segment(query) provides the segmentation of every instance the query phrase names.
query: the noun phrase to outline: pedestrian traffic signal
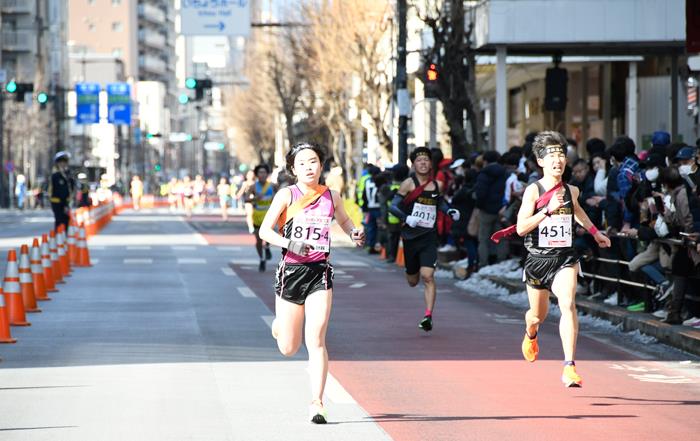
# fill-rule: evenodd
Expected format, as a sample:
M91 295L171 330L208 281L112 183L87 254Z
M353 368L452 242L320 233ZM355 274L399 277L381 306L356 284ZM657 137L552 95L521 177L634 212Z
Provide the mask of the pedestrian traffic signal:
M430 81L437 81L438 77L438 73L435 64L430 64L429 68L427 71L427 80Z
M161 171L161 165L158 163L157 162L154 166L153 170L157 172Z
M189 97L188 95L184 93L179 95L178 100L180 104L187 104L189 101Z
M434 98L438 97L438 71L436 65L431 63L426 70L424 85L424 96L427 98Z

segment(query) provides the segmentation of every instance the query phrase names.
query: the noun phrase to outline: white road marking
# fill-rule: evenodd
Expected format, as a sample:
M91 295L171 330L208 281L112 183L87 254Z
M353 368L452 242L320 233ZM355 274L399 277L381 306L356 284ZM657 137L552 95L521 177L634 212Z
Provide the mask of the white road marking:
M246 287L237 287L237 288L239 292L242 297L251 298L255 298L256 296L255 294L250 288Z
M225 268L221 268L221 272L222 271L224 275L231 276L237 276L234 270L228 267L223 267Z
M90 261L91 264L93 265L98 264L100 260L95 258L91 258Z
M367 285L365 284L367 283L360 282L359 283L355 283L349 286L349 288L361 288Z
M366 267L370 266L366 263L361 261L349 260L338 260L334 262L331 262L340 266L357 267Z
M124 259L123 262L125 264L151 264L153 263L153 259L149 258L127 258L129 259Z
M356 400L344 388L333 375L329 372L327 376L325 392L326 396L334 403L339 404L357 404ZM275 317L271 315L260 315L261 319L271 328L273 321Z
M242 248L239 246L219 246L218 245L217 250L222 251L240 251Z
M338 275L339 274L343 274L343 275L347 273L343 270L338 269L334 269L334 274Z
M89 248L91 250L104 250L107 248L104 246L90 245Z
M172 246L171 248L174 250L191 251L196 250L196 247L194 246Z
M261 318L267 325L267 326L271 328L273 320L274 320L275 316L269 315L262 315Z
M260 261L259 259L234 259L236 260L231 260L229 263L236 265L258 265Z
M203 258L178 258L177 261L178 264L206 264L207 260Z
M129 250L151 250L151 246L127 246L126 249Z

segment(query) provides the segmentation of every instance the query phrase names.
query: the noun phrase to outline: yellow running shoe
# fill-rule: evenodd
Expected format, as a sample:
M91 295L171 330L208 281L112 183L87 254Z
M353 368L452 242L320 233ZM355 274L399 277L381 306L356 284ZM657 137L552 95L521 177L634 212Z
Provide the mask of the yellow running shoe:
M562 377L562 381L566 387L582 387L582 381L581 377L577 374L576 369L574 365L566 365L563 370Z
M537 358L539 350L538 346L537 337L531 339L526 333L522 343L522 352L525 359L530 362L534 362Z

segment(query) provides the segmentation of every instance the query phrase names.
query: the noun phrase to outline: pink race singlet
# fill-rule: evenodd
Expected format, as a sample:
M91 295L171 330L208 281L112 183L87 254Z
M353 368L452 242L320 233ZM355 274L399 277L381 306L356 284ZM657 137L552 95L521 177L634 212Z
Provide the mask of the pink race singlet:
M334 206L331 191L327 189L317 200L305 208L292 219L284 225L284 237L291 240L302 241L314 245L314 250L307 256L301 256L289 251L285 252L284 259L285 263L305 263L326 261L330 251L330 227L334 212ZM289 187L292 194L292 203L304 195L296 184Z

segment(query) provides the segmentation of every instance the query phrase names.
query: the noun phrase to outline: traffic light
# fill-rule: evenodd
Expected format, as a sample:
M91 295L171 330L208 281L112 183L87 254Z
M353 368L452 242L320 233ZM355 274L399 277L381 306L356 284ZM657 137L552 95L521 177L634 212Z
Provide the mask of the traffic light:
M39 103L40 107L42 110L46 108L46 105L49 99L49 95L45 92L42 91L37 94L37 102Z
M187 104L189 101L189 96L186 94L184 93L179 95L178 100L180 104Z
M160 133L147 133L146 136L147 139L157 138L161 138L162 136L162 134Z
M14 95L15 101L20 102L24 101L25 94L29 92L33 92L34 88L33 83L18 83L13 79L6 84L5 89L10 94Z
M161 171L161 164L157 163L156 163L153 168L155 172L157 172Z
M436 65L431 63L426 70L425 76L424 87L424 96L427 98L438 98L438 71Z
M199 101L204 97L204 91L212 88L213 82L209 79L198 79L190 77L186 79L185 84L186 88L195 90L195 96L194 100ZM188 99L189 102L189 96Z

